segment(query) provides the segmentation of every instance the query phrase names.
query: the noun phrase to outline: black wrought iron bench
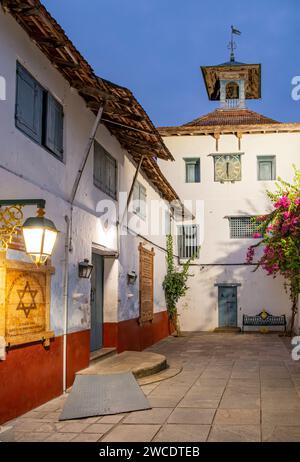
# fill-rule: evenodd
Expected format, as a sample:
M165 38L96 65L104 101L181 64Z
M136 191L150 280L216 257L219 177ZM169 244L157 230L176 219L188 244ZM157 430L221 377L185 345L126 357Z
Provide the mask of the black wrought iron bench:
M248 315L244 314L243 317L243 321L242 332L244 332L244 327L247 326L260 326L258 327L264 326L268 327L273 326L282 326L284 327L284 331L286 331L286 326L287 324L285 315L275 315L277 316L272 315L264 310L257 315Z

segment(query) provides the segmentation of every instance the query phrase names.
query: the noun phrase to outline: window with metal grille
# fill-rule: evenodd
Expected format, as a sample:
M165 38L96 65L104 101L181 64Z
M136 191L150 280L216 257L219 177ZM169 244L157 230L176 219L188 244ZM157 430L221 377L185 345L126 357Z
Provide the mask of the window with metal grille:
M230 238L253 238L253 236L258 230L258 223L255 221L255 217L247 216L241 216L239 217L229 217L230 233Z
M199 225L179 225L178 228L178 253L180 258L185 259L190 258L194 256L198 257L199 245Z
M48 91L44 89L28 71L19 63L17 63L16 92L15 123L16 127L40 145L44 147L59 159L63 161L63 107Z
M108 195L114 199L118 198L117 197L117 163L115 159L96 141L94 143L94 185L96 186Z

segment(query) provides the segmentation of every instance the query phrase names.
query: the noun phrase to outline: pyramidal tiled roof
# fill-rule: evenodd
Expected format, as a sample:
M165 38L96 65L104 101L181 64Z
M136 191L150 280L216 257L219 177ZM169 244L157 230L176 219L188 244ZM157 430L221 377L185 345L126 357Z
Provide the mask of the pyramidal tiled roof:
M254 111L247 109L221 109L219 108L211 112L196 119L195 119L188 123L182 125L182 127L210 126L222 126L227 125L234 126L239 125L264 124L268 124L281 123L273 119L260 114Z

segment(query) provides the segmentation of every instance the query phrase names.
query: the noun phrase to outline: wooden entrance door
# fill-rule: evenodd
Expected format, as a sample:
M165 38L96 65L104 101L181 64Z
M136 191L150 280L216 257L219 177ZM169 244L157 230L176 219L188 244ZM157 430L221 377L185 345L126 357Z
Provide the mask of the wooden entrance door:
M218 286L218 298L219 320L219 327L237 327L237 286Z
M142 244L139 245L140 259L139 284L140 306L140 317L139 319L140 323L152 321L154 314L154 254L153 248L151 251L144 248Z
M92 258L93 269L91 277L91 327L90 346L90 350L93 351L100 349L102 347L103 335L103 284L104 262L104 257L100 255L93 253Z

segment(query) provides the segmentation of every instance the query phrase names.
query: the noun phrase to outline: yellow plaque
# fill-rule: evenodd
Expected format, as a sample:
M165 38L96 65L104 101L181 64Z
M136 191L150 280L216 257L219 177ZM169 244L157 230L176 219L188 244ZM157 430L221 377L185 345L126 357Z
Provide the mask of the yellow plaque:
M6 341L7 345L14 345L32 342L41 340L46 341L55 335L50 330L50 279L53 272L53 268L46 266L38 268L33 264L25 262L5 259L2 254L0 265L0 276L2 284L0 286L0 316L3 320L0 324L0 335L4 336Z

